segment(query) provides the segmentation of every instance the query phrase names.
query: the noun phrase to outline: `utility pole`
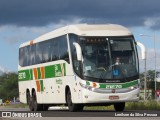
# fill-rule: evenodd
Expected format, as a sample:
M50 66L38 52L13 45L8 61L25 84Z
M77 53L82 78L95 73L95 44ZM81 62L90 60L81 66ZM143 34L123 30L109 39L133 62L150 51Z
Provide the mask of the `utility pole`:
M156 44L155 31L154 33L154 45L155 57L155 74L154 78L155 82L155 101L157 98L156 92L157 88L156 77L156 70L157 72L156 67Z
M154 31L154 36L147 35L141 34L140 35L140 36L144 36L153 38L154 42L154 46L155 60L155 72L154 76L155 86L155 101L157 99L156 92L157 88L156 77L156 70L157 72L156 67L156 57L157 59L156 52L156 38L155 33ZM146 78L145 77L145 79L146 79Z
M145 65L144 63L145 67L144 65L145 72L144 77L144 101L147 100L147 96L146 92L147 88L147 65L146 64L147 60L146 56L147 58L146 52L145 50L145 60L144 58Z

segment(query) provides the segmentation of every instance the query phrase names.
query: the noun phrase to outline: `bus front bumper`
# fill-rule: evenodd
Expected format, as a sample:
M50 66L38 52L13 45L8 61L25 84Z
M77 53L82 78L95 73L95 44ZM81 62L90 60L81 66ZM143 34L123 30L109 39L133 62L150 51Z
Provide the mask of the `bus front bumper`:
M132 90L128 92L120 93L100 93L88 90L89 89L83 89L83 94L82 92L83 99L83 103L110 103L123 102L127 102L138 101L139 99L139 93L140 89L138 88L133 90Z

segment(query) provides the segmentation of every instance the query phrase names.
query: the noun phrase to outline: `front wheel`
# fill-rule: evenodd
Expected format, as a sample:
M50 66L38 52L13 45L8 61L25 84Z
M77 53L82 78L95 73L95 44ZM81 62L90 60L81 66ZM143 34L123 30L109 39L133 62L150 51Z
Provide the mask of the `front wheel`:
M72 99L70 89L67 93L67 104L70 112L82 111L83 109L83 105L79 104L76 104L72 103Z
M123 103L115 103L114 106L115 111L119 112L120 111L124 111L125 107L125 102L121 102Z
M43 111L47 111L49 107L48 105L42 104L42 109Z

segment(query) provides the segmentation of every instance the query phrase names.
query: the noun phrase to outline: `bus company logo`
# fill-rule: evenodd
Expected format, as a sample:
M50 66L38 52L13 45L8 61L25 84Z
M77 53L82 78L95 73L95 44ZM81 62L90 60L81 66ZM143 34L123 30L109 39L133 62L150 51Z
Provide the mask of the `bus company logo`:
M65 67L63 63L61 64L59 64L55 65L55 76L58 77L65 76L64 71L65 71Z
M26 77L26 73L24 72L22 72L18 74L18 77L21 81L21 79L25 79Z
M11 112L2 112L2 117L12 117L12 116Z

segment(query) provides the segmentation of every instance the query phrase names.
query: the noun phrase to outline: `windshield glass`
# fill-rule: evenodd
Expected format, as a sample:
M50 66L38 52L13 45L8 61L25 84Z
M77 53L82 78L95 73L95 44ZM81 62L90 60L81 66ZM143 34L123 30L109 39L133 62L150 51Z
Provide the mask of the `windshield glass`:
M83 57L83 75L87 77L89 77L101 79L123 79L131 77L138 75L138 67L136 50L135 45L133 38L113 38L101 37L103 38L97 37L90 37L82 38L81 36L80 40L80 44L82 49Z

